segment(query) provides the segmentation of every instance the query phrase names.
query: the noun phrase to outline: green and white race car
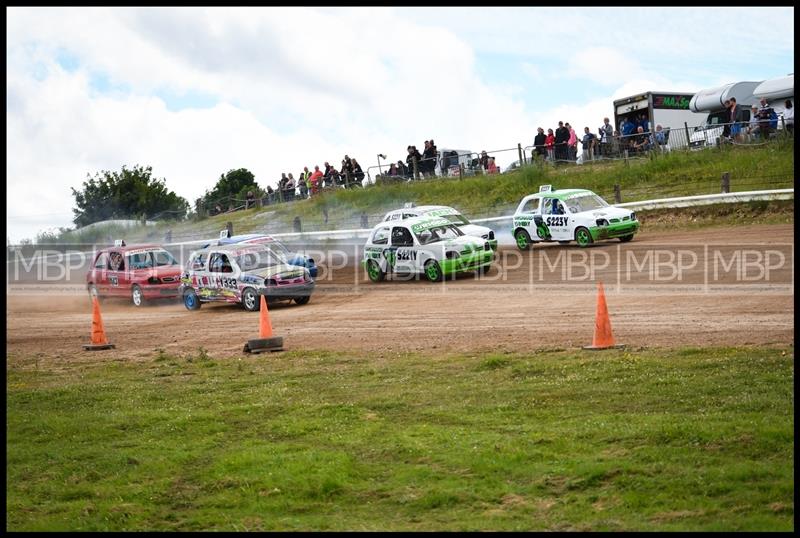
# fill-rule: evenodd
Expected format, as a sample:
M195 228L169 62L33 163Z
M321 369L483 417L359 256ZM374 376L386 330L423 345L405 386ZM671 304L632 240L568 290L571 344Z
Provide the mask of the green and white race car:
M364 257L362 262L371 281L378 282L383 280L387 274L415 277L419 274L423 274L431 281L440 281L446 276L461 272L474 271L486 272L491 266L494 256L494 252L489 242L480 237L466 235L454 224L445 218L421 216L381 223L374 227L364 247Z
M632 240L640 225L633 211L609 205L599 196L590 190L580 189L553 190L550 185L542 185L538 193L524 197L517 208L512 220L512 231L517 247L521 250L527 250L534 242L555 241L565 244L575 240L580 247L585 247L598 240L618 238L623 242Z

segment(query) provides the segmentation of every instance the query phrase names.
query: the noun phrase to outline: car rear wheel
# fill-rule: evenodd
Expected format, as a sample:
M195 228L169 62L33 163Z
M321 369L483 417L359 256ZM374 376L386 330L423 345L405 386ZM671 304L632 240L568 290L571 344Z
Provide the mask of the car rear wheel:
M256 311L260 310L260 299L258 295L254 289L248 287L243 290L242 295L242 303L246 311Z
M631 241L634 237L634 234L630 234L628 235L627 235L620 237L620 241L623 242L627 242Z
M587 228L583 227L579 227L575 232L575 239L579 247L588 247L593 241L591 234Z
M433 260L429 260L425 265L425 274L429 281L433 282L437 282L441 280L443 275L442 274L441 268L437 261Z
M308 296L302 296L296 297L294 298L294 302L298 305L303 305L307 304L310 300L310 295Z
M194 289L189 289L184 292L183 297L184 306L190 311L197 310L201 307L201 303Z
M131 296L132 302L134 306L139 307L143 306L144 300L143 293L139 285L135 285L132 287Z
M530 236L527 231L523 229L518 229L514 235L517 247L521 250L527 250L531 244L531 240Z
M367 272L369 279L373 282L379 282L384 280L385 274L380 268L378 264L375 260L370 259L367 263Z

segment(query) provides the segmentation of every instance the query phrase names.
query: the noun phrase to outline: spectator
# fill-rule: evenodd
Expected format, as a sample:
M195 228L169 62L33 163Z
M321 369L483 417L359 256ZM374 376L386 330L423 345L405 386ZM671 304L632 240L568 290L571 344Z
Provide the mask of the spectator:
M544 160L546 153L546 136L543 128L539 127L537 129L537 134L534 140L534 149L533 156L535 161L537 156L542 160Z
M637 127L640 125L645 133L650 133L649 123L648 119L647 114L643 113L639 115L639 119L637 123Z
M724 108L726 109L726 113L721 120L723 123L723 130L722 135L723 139L727 139L731 137L730 124L730 111L731 103L730 99L726 99L723 104Z
M748 134L750 139L754 141L758 139L760 135L759 124L758 111L760 110L755 105L751 107L751 114L748 127Z
M365 175L360 165L354 157L351 160L355 182L351 186L363 186L363 182Z
M419 161L420 157L419 153L414 146L408 145L407 150L408 154L406 158L407 168L410 175L414 176L415 168L419 174ZM412 179L416 179L416 177L411 177ZM415 165L415 160L417 164Z
M555 130L555 153L556 161L560 161L567 160L568 151L567 147L569 139L569 129L565 127L563 121L558 122L559 127Z
M791 135L793 135L793 104L791 100L787 99L785 102L785 109L783 113L783 118L784 126L787 132Z
M399 174L397 166L395 163L391 163L387 174L388 176L397 177Z
M245 203L246 202L245 208L248 209L255 207L255 196L252 190L249 190L246 195Z
M635 124L627 117L625 117L622 122L621 127L621 148L627 148L632 145L633 140L633 136L637 130Z
M430 140L430 145L432 152L433 159L430 166L431 168L432 176L435 176L435 170L437 161L438 163L439 154L438 150L435 144L433 139Z
M566 123L565 126L568 130L569 134L568 143L567 141L568 149L568 160L575 161L577 157L577 147L578 139L576 134L574 130L569 123Z
M221 207L220 203L216 203L215 205L214 212L213 214L217 215L222 213L223 211L222 207Z
M267 188L267 204L271 204L274 203L274 191L270 185L268 185Z
M435 159L435 149L430 141L424 141L424 150L422 156L423 161L421 169L424 177L433 177L435 174L435 168L436 164Z
M295 194L295 180L292 173L288 173L288 178L285 184L284 196L284 200L289 201L294 200Z
M737 102L735 97L730 97L730 107L729 109L730 113L729 122L731 123L730 130L731 137L736 141L740 141L741 137L742 122L744 121L744 110L737 106Z
M409 179L409 174L407 166L400 160L398 160L397 165L398 172L398 176L407 179Z
M323 180L323 174L320 170L318 165L315 165L313 173L309 176L310 191L312 195L319 194L320 186Z
M583 157L584 161L588 159L593 159L594 155L595 144L597 140L597 136L590 132L589 126L584 128L584 135L581 141L584 153Z
M547 154L547 159L552 162L556 161L555 160L555 152L554 148L555 140L553 130L549 127L547 135L545 139L545 147Z
M489 158L490 158L485 150L482 150L482 151L479 158L479 165L484 171L488 170L488 166Z
M610 145L613 135L613 126L611 126L609 122L609 118L605 117L603 125L599 128L598 133L600 136L600 143L601 155L606 156L609 154Z
M651 143L649 133L645 133L643 127L639 126L637 129L637 136L634 137L632 147L633 151L643 153L649 150L651 146Z
M759 125L760 136L765 141L769 139L772 127L771 122L772 116L775 114L773 108L768 105L766 98L762 97L760 101L761 106L758 111Z
M341 172L344 177L346 182L349 183L353 178L353 167L351 158L347 155L345 155L342 164L342 168Z
M659 123L656 127L656 131L654 137L654 141L658 148L664 151L668 151L667 142L667 132L663 130L662 126Z
M487 173L490 174L497 174L498 172L498 167L496 166L494 157L490 157L488 158L487 167Z

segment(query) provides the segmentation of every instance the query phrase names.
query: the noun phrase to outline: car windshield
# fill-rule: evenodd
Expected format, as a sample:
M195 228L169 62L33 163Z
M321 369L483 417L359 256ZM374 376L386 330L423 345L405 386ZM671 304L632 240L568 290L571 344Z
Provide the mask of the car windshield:
M457 225L466 225L470 223L466 218L459 214L448 214L446 215L441 215L441 217Z
M252 271L266 268L286 262L280 254L275 252L268 247L260 247L258 248L249 249L238 254L235 258L237 264L242 271Z
M442 225L423 230L415 234L421 245L425 245L443 240L452 239L464 235L455 225Z
M143 251L128 254L128 266L132 269L145 269L155 267L175 265L178 263L170 253L162 249L157 250Z
M607 207L608 205L604 200L595 194L589 194L567 199L566 202L571 213L578 213Z

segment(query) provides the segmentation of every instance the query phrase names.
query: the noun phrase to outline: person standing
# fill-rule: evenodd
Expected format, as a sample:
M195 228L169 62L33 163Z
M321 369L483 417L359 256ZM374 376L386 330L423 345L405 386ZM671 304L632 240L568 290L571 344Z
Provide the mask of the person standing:
M554 134L553 129L549 128L548 133L545 140L545 147L547 154L547 159L551 162L555 162L555 138Z
M557 161L567 160L567 147L570 135L568 128L565 127L563 120L558 122L559 127L555 130L555 156Z
M736 141L740 141L741 136L740 135L742 127L742 123L744 120L744 111L737 104L736 97L730 97L730 107L729 109L730 113L729 122L731 123L730 130L731 137Z
M760 137L765 141L768 141L771 130L771 120L774 113L773 108L768 105L767 99L762 97L760 101L761 106L758 112Z
M784 126L788 134L793 135L793 102L788 98L785 102L785 109L783 115Z
M569 136L567 143L568 151L568 160L575 161L577 157L577 145L578 139L576 134L574 130L569 123L566 123L565 126L568 130Z
M287 180L285 184L284 199L286 201L290 201L294 200L295 194L295 180L291 172L290 174L289 172Z
M610 145L613 134L613 126L609 123L609 118L605 117L603 125L599 128L598 132L600 137L600 142L601 154L604 158L610 154Z
M546 136L543 128L539 127L537 129L537 134L534 139L534 147L533 156L535 161L538 156L539 160L544 160L546 153L546 149L545 145L546 141Z

